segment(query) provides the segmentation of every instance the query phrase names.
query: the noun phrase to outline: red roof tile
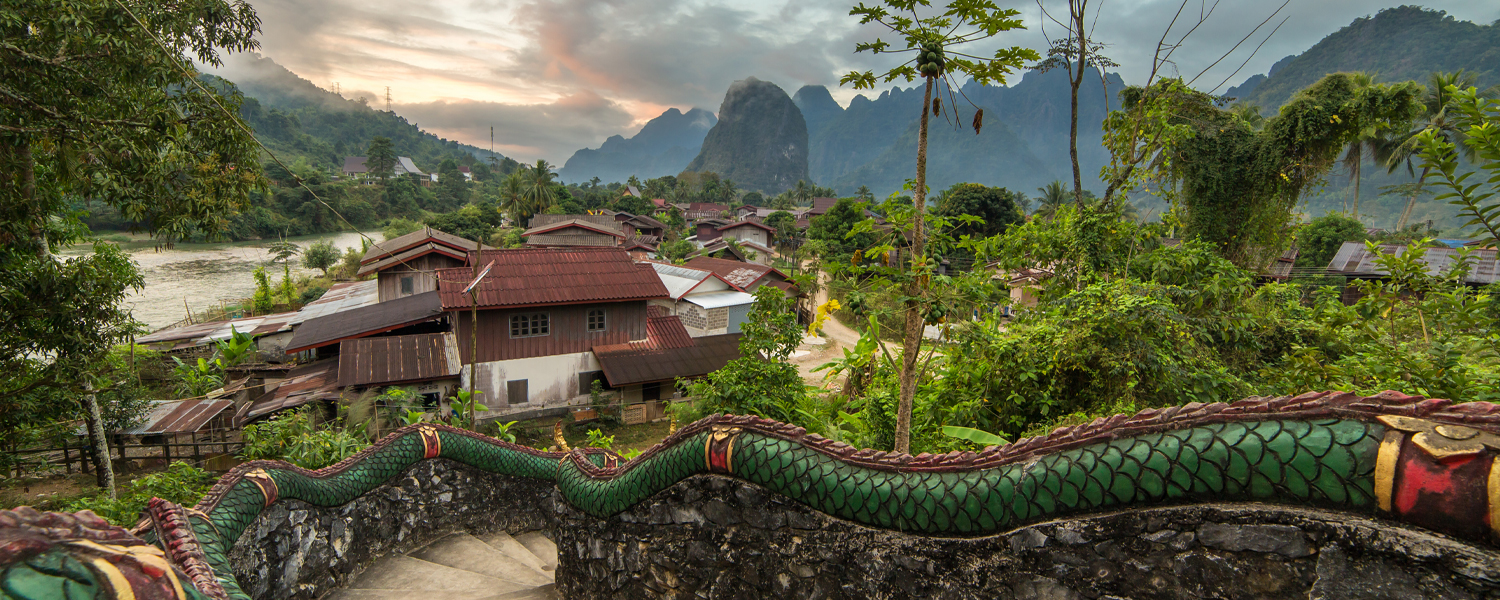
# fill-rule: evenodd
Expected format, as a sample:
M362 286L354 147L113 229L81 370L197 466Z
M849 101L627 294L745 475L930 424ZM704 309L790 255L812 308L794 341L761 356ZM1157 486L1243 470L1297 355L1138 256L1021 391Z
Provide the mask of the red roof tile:
M670 297L667 290L651 266L634 264L626 250L615 247L576 247L567 248L518 249L484 251L476 263L482 266L494 261L494 267L476 288L479 305L484 308L493 308L598 302L616 302ZM474 279L471 268L438 269L439 289L444 310L468 309L471 299L462 291Z

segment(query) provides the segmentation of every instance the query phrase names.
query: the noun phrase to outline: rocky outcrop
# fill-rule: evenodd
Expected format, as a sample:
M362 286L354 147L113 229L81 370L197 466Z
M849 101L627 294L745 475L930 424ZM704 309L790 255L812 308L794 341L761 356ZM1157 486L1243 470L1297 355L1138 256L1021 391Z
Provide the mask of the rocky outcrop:
M625 182L633 175L642 180L680 173L698 153L708 132L718 121L714 114L706 110L694 108L685 113L671 107L659 116L651 120L634 137L611 136L597 149L582 149L577 151L558 172L562 181L570 183L589 181L594 176L605 182Z
M699 154L687 167L686 171L714 171L723 178L733 180L740 189L758 191L768 195L779 193L808 178L808 128L801 112L783 90L774 84L750 77L731 84L719 111L719 122L708 132Z
M801 88L793 95L792 100L801 112L806 123L810 140L814 137L819 130L843 112L843 108L834 100L826 87L821 85L808 85Z

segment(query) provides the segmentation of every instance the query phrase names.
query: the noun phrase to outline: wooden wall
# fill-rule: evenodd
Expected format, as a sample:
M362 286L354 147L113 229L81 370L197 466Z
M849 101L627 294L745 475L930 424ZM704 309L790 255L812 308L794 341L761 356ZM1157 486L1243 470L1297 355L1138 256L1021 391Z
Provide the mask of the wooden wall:
M441 254L428 254L405 261L404 265L399 263L378 273L378 301L383 302L404 297L401 293L400 278L407 276L414 277L412 295L437 290L436 274L432 271L437 269L463 266L463 262ZM412 273L413 270L426 272Z
M595 345L623 343L647 338L647 324L646 301L572 305L518 309L480 309L479 314L479 362L486 362L573 353L590 352ZM510 316L529 313L544 312L550 315L550 335L518 338L510 338ZM470 310L455 311L460 353L464 364L471 363ZM607 330L600 332L586 332L586 311L602 307L606 312Z

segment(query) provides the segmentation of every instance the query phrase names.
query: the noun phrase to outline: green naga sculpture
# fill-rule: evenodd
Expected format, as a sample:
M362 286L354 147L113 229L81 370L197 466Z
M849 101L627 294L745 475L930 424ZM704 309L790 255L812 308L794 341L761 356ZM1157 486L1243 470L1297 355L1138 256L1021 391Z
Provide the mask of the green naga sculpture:
M494 473L551 481L564 500L587 514L608 518L698 473L739 478L828 515L866 526L932 536L989 536L1035 522L1137 506L1239 501L1322 507L1419 526L1493 548L1500 542L1500 406L1415 397L1389 392L1371 397L1326 391L1294 397L1252 398L1229 404L1193 404L1118 416L981 451L915 456L857 449L809 434L797 427L754 417L719 415L689 425L630 462L596 448L551 454L439 425L416 425L399 430L349 460L312 472L282 462L254 461L233 469L192 509L154 499L140 524L128 533L86 512L75 515L43 514L24 508L0 513L0 596L11 598L248 598L232 575L227 558L232 546L267 506L292 498L320 507L339 506L373 490L422 461L441 457Z

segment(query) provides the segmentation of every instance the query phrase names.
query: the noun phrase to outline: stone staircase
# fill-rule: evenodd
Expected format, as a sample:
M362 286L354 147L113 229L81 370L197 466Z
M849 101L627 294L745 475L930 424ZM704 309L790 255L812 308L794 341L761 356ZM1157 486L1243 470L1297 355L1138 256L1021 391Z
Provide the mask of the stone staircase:
M462 533L452 534L408 554L384 557L360 574L352 584L327 596L327 600L396 600L400 599L439 600L557 600L553 582L557 559L557 548L553 542L537 531L513 536L500 532L479 536Z

